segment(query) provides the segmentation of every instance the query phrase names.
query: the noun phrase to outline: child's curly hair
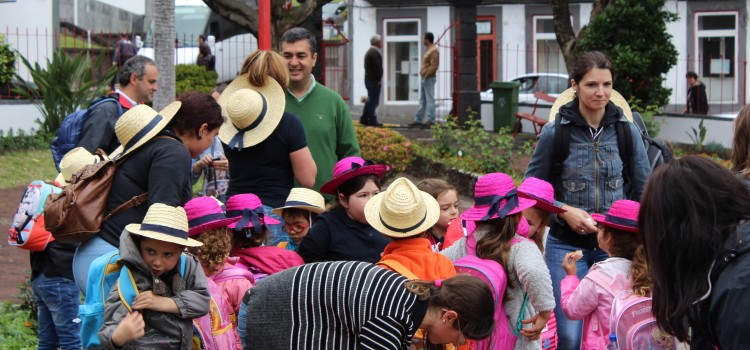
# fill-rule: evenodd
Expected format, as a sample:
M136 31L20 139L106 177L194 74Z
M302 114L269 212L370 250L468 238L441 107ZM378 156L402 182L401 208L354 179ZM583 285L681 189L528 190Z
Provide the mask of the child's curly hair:
M204 268L207 276L218 272L223 266L225 260L229 255L232 244L231 236L226 228L216 228L204 231L193 238L203 244L202 246L191 248L191 252L198 258Z

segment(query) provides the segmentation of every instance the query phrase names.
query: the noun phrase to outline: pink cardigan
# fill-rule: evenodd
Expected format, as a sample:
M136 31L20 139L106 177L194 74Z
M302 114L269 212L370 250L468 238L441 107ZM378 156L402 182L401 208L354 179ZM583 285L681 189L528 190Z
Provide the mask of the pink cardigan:
M622 258L610 258L602 262L595 264L581 282L576 275L568 275L561 282L561 304L563 312L570 320L583 320L583 329L580 349L585 350L590 349L594 350L605 349L609 341L611 308L614 295L618 292L629 288L628 275L632 261ZM608 287L603 287L600 283L608 283Z

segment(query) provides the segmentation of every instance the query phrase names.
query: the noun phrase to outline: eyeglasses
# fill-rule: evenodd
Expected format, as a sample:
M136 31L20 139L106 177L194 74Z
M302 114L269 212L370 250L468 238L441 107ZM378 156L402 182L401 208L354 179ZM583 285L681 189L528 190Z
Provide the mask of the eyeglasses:
M300 233L309 227L309 224L286 224L282 225L282 231L286 232L287 233Z

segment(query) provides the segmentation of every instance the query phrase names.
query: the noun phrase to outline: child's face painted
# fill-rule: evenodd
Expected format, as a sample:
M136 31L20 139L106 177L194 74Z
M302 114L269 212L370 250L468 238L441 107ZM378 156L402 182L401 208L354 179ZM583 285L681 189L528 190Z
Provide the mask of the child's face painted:
M151 271L153 275L158 277L171 270L175 267L184 248L180 245L174 243L166 242L145 237L143 237L140 246L140 252L144 261Z
M287 233L295 244L299 244L304 236L306 236L310 228L310 224L307 217L299 215L293 216L283 213L284 226L282 226L283 231Z
M548 223L549 216L549 212L543 210L536 207L531 207L523 211L523 215L526 219L529 225L529 238L533 237L533 235L539 232L544 230Z
M443 230L446 230L450 221L457 217L458 217L459 207L459 203L456 190L446 190L437 197L438 204L440 205L440 216L435 226Z

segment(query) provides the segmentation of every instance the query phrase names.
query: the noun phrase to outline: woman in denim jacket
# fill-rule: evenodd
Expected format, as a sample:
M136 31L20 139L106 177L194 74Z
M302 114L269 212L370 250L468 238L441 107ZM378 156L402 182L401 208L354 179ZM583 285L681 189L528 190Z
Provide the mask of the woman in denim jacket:
M609 256L597 246L595 222L591 218L590 213L606 213L613 202L619 199L638 200L650 171L647 155L637 127L628 121L622 109L610 101L613 83L614 71L611 61L601 52L594 51L585 53L576 61L571 77L571 83L574 94L573 100L561 106L557 115L562 128L569 128L569 152L563 163L559 175L554 178L555 140L556 123L548 123L543 129L525 175L545 180L555 185L555 204L567 211L557 215L551 222L550 234L547 238L545 259L550 270L556 302L555 315L557 319L559 349L578 349L580 345L581 322L568 320L560 308L560 282L566 275L559 263L568 252L583 250L583 258L577 261L577 275L582 279L594 263L604 260ZM620 159L616 128L617 122L628 123L633 147L631 159ZM623 163L630 165L628 185L624 187Z

